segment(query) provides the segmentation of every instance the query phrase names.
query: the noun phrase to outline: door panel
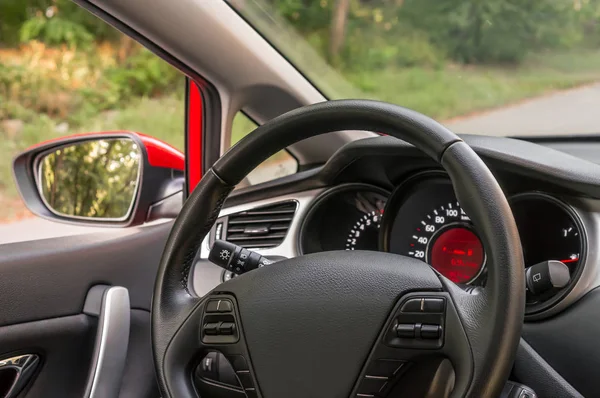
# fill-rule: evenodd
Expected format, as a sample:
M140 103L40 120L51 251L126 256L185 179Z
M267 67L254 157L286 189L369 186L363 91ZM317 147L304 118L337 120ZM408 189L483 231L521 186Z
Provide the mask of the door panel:
M128 398L149 397L156 398L160 395L155 377L154 365L152 355L150 327L151 321L150 312L143 310L132 310L131 314L130 337L126 364L119 398ZM144 380L144 384L139 382Z
M132 308L150 310L152 291L158 264L172 223L128 229L111 229L106 232L9 244L0 246L0 296L0 326L70 315L81 313L88 290L93 286L100 284L122 286L128 288Z
M99 319L82 313L87 293L92 286L99 285L123 286L128 289L132 309L128 353L120 397L159 397L155 381L150 340L150 306L156 271L172 222L155 225L128 229L113 229L98 233L0 245L0 350L0 359L19 354L35 353L41 356L41 362L38 373L20 397L81 397L85 390Z
M95 319L83 314L0 327L0 351L2 358L19 354L38 354L41 358L38 374L33 376L33 381L23 396L32 397L56 396L81 398L84 389L95 336Z

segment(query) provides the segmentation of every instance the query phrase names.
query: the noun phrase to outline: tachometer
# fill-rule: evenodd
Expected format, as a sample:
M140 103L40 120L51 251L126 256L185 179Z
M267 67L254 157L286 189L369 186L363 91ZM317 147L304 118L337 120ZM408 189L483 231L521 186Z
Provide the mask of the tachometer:
M367 246L370 246L365 248L370 249L374 246L371 242L377 242L380 227L383 208L377 208L377 204L370 204L371 207L375 207L375 209L369 211L361 216L352 227L348 235L345 246L345 250L358 250L363 249ZM365 203L369 206L369 201ZM381 202L382 205L385 202Z
M450 201L435 208L425 215L414 228L407 251L408 255L425 261L444 276L456 283L468 283L474 280L482 271L485 261L485 254L482 243L473 228L469 218L462 209L457 201Z
M380 229L383 211L389 195L387 191L374 186L363 184L346 184L332 188L319 196L306 216L301 228L300 247L303 254L332 250L378 250Z

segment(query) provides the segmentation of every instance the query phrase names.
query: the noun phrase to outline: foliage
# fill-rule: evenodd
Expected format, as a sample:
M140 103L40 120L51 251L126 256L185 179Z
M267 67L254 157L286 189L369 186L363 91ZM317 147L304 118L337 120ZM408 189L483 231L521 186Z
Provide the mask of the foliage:
M65 44L71 47L87 47L93 42L94 37L85 27L78 23L58 17L49 18L39 15L26 21L22 26L20 30L20 38L22 42L28 42L32 40L39 40L49 45L54 46Z
M343 67L349 71L355 71L379 69L394 67L411 67L415 66L430 67L439 67L444 61L444 55L442 51L430 43L427 37L417 32L410 32L398 33L403 39L393 43L386 37L361 30L355 30L346 38L347 44L342 53L342 59L347 60ZM395 29L399 31L403 29Z
M451 58L457 61L468 63L516 63L522 61L527 53L534 49L553 48L564 46L574 46L583 38L581 24L575 23L577 12L571 3L552 0L539 0L524 2L517 0L447 0L442 2L435 0L407 0L400 12L401 19L417 29L427 31L433 42L446 49Z
M119 33L107 24L97 18L70 0L1 0L0 5L0 43L9 46L16 45L20 41L26 41L34 39L41 40L51 45L79 45L83 46L91 44L92 40L102 41L107 40L113 41L119 39Z
M591 42L600 43L600 0L576 0L572 1L540 0L527 1L507 0L351 0L350 9L346 17L344 45L340 61L329 59L347 70L386 68L392 66L439 66L445 59L469 64L520 63L533 50L574 48ZM331 36L330 28L335 7L340 4L340 0L264 0L276 10L313 43L322 54L327 56L328 46Z
M64 86L60 80L48 79L42 74L31 73L26 67L19 65L6 65L0 63L0 98L3 98L6 104L0 104L0 119L7 118L18 117L18 115L14 112L22 108L32 111L44 113L53 116L59 116L66 117L69 112L73 109L74 95ZM10 107L9 104L19 104L20 108L14 107Z
M161 59L143 47L138 53L129 58L122 64L106 70L106 79L117 89L119 97L126 99L138 96L158 96L172 91L178 86L181 81L181 75L178 71Z
M2 0L0 3L0 44L11 45L15 44L19 42L19 30L21 26L28 17L28 11L24 4L24 0Z

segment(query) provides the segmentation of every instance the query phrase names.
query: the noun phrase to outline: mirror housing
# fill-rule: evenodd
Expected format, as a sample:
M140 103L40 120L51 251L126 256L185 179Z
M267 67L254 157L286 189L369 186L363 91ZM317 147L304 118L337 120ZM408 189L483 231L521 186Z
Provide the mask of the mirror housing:
M124 131L120 132L80 134L52 140L36 145L17 155L13 162L13 175L20 195L26 205L34 214L50 220L79 225L123 227L138 225L159 219L176 217L182 207L185 181L184 174L184 156L180 151L157 139L137 133ZM79 192L85 193L87 200L71 204L72 198L79 198ZM77 177L80 171L85 173L85 178ZM115 155L114 150L123 152ZM124 178L131 181L117 181ZM90 200L89 195L97 196ZM101 172L105 166L107 171ZM107 201L113 201L109 206Z

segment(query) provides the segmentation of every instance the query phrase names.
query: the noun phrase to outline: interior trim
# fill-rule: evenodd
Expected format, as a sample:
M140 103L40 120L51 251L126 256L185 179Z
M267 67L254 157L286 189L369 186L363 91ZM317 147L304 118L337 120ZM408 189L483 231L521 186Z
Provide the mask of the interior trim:
M40 357L36 354L24 354L0 360L0 371L13 370L15 373L14 379L11 386L5 393L4 398L15 398L23 389L31 379L40 363Z
M583 396L568 382L536 351L522 338L521 338L517 352L513 373L514 377L519 381L534 389L539 397L568 398L583 398Z
M131 314L130 309L129 293L126 288L117 286L109 287L100 287L96 286L89 291L85 306L88 313L94 313L91 308L96 300L90 296L97 295L102 289L102 298L100 310L98 327L89 375L84 398L95 398L118 397L127 357Z

